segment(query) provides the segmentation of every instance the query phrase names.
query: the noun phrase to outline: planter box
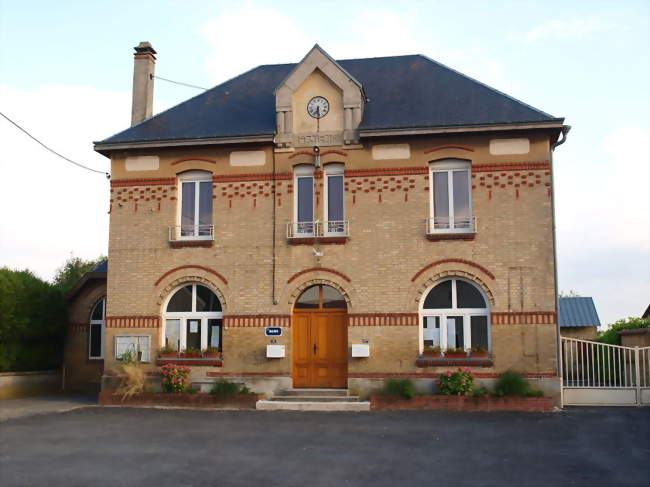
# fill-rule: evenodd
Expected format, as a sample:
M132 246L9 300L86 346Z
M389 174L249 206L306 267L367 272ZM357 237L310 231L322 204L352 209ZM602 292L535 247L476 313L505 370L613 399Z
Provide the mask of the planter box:
M371 398L371 410L444 410L467 411L528 411L547 412L553 410L553 399L549 397L484 397L462 396L428 395L416 396L409 400L398 396L373 394Z
M184 393L158 393L146 392L135 394L123 400L123 395L118 393L110 392L101 392L99 396L99 404L104 405L129 406L166 406L200 408L254 409L256 403L259 398L258 394L247 394L229 395L225 396L201 393L190 394Z

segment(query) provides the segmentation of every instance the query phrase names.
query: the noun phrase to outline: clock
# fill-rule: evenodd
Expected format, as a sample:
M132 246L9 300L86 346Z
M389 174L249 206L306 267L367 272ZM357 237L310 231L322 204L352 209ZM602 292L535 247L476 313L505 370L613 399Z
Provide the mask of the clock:
M314 118L319 119L324 117L329 111L329 104L328 100L320 96L313 97L308 103L307 108L308 114Z

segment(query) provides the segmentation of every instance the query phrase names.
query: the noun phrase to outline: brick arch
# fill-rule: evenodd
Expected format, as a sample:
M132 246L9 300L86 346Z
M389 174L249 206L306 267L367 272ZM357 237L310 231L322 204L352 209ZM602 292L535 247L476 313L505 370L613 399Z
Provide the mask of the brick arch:
M458 149L467 151L474 152L474 148L470 146L462 145L449 144L445 145L440 145L431 147L424 150L424 154L428 154L439 150L450 149Z
M224 284L228 285L228 282L221 274L214 270L204 266L196 265L183 265L185 266L180 266L172 269L163 274L159 278L153 285L156 286L164 279L171 274L177 271L187 269L199 269L205 271L214 275L221 280Z
M464 278L471 282L481 289L487 297L490 303L491 308L494 308L495 304L494 296L490 288L484 280L480 278L477 274L461 270L446 270L431 276L419 284L415 290L414 296L414 300L419 310L419 305L426 291L435 284L440 281L447 278Z
M287 280L287 285L302 275L311 272L326 272L334 274L342 278L347 282L351 282L351 279L346 275L340 272L330 268L320 267L315 267L300 271L292 276Z
M190 157L192 158L187 158L179 159L171 163L172 166L175 165L185 162L196 161L205 162L216 165L216 160L208 158L200 157Z
M195 275L187 275L176 279L168 283L160 291L157 300L158 307L162 306L166 299L171 293L179 288L184 284L196 283L201 284L207 287L216 294L221 304L224 314L227 306L225 298L219 287L212 281L203 277ZM165 313L165 309L161 309L161 313Z
M293 310L293 306L298 298L306 289L315 285L327 285L339 291L346 301L348 310L349 313L352 306L352 302L348 291L341 285L333 281L326 279L312 279L304 282L295 288L293 290L290 294L287 303L292 311Z
M488 269L483 266L472 261L466 259L454 258L448 258L432 262L423 268L419 271L411 278L411 282L415 282L421 275L430 269L438 265L448 263L458 263L467 265L475 268L480 270L488 276L494 281L495 277Z

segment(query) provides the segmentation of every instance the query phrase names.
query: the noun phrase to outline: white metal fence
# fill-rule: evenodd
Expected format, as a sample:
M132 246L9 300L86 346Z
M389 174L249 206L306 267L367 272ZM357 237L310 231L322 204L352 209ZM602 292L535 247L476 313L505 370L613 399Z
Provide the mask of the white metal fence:
M562 337L561 342L562 346L561 353L563 389L563 402L567 405L650 405L650 347L627 347Z

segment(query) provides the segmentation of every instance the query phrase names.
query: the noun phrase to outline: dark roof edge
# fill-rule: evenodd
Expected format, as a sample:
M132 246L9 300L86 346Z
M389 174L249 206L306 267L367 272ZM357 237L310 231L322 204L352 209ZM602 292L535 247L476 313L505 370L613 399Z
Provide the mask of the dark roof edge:
M139 141L114 143L94 142L94 150L104 155L109 152L115 150L146 148L171 147L203 145L217 145L250 143L273 142L276 133L268 133L266 134L261 134L238 136L227 137L184 139L167 139L155 141Z
M98 279L107 279L107 272L98 272L90 271L85 274L75 285L68 293L65 300L69 301L83 288L88 281Z
M478 132L510 130L523 130L542 129L546 128L553 129L560 129L565 126L563 125L564 118L543 121L507 123L505 124L487 124L465 125L436 126L430 127L380 128L376 128L360 129L359 134L362 137L371 137L401 135L414 135L444 133L473 132Z

